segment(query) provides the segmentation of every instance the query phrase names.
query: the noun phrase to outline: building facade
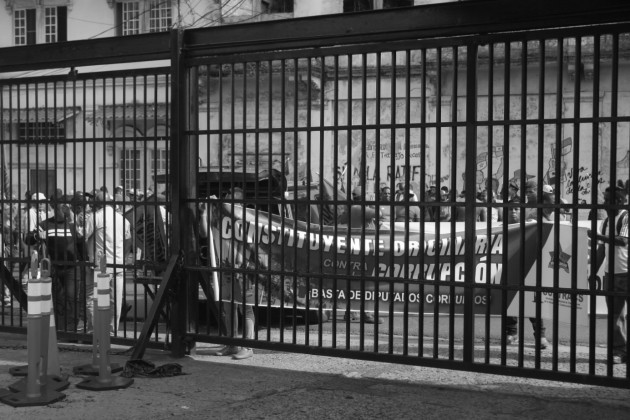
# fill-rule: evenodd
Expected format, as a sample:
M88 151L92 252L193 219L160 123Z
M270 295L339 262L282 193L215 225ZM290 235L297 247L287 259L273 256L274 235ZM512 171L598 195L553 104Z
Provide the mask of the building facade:
M457 50L411 50L314 59L292 63L269 62L268 81L262 80L256 97L245 86L252 83L245 65L219 69L199 68L199 130L274 126L279 124L308 125L311 130L270 134L266 140L249 131L240 138L210 134L200 140L199 158L201 167L217 167L226 163L250 165L263 154L279 164L290 179L309 180L322 172L334 179L341 191L363 184L372 199L380 187L408 181L416 193L438 183L462 191L466 175L462 166L443 163L466 160L465 130L456 123L466 118L464 94L465 60ZM559 196L591 203L594 179L606 184L610 166L615 165L618 178L625 182L630 176L630 126L601 124L601 138L617 137L616 162L610 162L609 142L598 142L598 173L592 173L591 133L574 124L527 124L528 117L540 119L596 113L601 117L630 114L630 73L628 69L628 39L621 38L617 68L603 53L598 63L597 81L593 77L593 38L574 38L517 45L508 51L500 46L480 46L478 77L478 121L522 118L524 124L506 131L499 123L479 128L477 189L492 189L500 194L510 180L537 178L537 182L559 185ZM38 85L27 78L44 75L38 71L0 76L4 78L21 77L25 85L2 89L2 142L36 142L36 147L9 149L4 162L10 173L11 192L43 189L85 190L122 185L127 189L156 189L152 174L166 170L169 129L169 78L159 72L143 77L119 77L75 85L71 101L67 94L67 84ZM128 36L180 27L191 28L423 5L438 1L350 0L267 0L190 1L138 0L6 0L0 15L0 47L69 41L99 37ZM612 39L603 37L599 48L604 52L612 48ZM76 144L72 138L94 137L94 143ZM253 156L247 147L255 141L263 146ZM59 69L60 74L94 69ZM346 130L327 130L323 127L346 125ZM576 64L576 42L580 42L580 61ZM351 129L359 124L375 127L369 130ZM249 107L233 107L234 103L251 103ZM426 124L425 131L412 125ZM384 124L392 129L375 128ZM411 125L409 130L396 127Z

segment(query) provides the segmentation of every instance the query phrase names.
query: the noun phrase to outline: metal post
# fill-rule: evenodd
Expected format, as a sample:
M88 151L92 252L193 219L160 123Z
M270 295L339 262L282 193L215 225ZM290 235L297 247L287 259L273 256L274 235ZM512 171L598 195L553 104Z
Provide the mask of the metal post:
M475 174L477 169L476 165L477 147L477 62L478 44L475 42L467 46L467 61L466 70L467 74L466 89L466 156L466 190L471 198L466 200L465 238L465 249L474 250L476 226L475 217L476 213L475 198L469 194L474 194L476 190L476 179ZM464 326L463 330L464 340L463 358L464 362L473 362L474 356L474 332L475 318L474 310L475 262L475 252L465 252L465 259L464 316Z

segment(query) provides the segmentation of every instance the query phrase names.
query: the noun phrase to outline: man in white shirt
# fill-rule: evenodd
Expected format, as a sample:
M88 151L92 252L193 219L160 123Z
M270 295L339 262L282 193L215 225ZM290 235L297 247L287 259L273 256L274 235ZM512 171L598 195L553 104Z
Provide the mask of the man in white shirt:
M131 238L130 225L126 218L115 210L111 198L107 193L100 191L94 197L94 212L86 215L83 230L83 234L86 241L89 259L95 266L95 270L100 270L100 261L96 260L100 254L105 256L107 265L106 272L112 275L111 288L110 292L111 312L110 334L114 334L117 329L123 303L124 275L123 269ZM88 331L93 329L92 323L94 311L93 295L94 291L94 270L88 270L86 281L86 294Z

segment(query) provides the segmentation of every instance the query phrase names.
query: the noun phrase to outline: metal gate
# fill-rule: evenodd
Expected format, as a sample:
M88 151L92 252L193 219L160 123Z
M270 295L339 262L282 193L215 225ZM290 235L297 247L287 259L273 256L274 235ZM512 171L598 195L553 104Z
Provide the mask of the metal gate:
M131 37L125 54L95 57L93 51L111 46L112 39L73 43L51 54L38 47L7 49L2 71L73 67L68 75L2 79L3 180L8 180L6 191L17 185L21 194L4 202L22 207L21 192L29 182L23 168L56 168L58 185L40 188L48 196L63 184L63 192L123 186L124 193L109 203L126 215L132 234L125 261L108 261L109 271L123 272L114 301L122 318L114 339L136 344L134 356L141 356L145 346L169 341L175 355L206 342L624 387L628 386L627 363L613 364L613 357L629 349L616 341L615 316L627 301L629 293L606 279L622 256L604 260L604 245L591 246L590 235L608 225L602 241L624 233L622 224L603 222L609 213L627 210L630 138L629 74L630 25L622 20L629 7L608 1L596 7L565 2L537 7L480 1L343 16L328 16ZM74 71L83 65L126 63L140 59L165 61L140 70ZM89 281L98 245L92 240L83 270ZM23 315L3 318L3 329L23 325ZM3 260L12 264L29 260L25 250ZM603 203L609 185L621 201ZM80 338L88 329L76 332L61 325L62 334ZM140 200L137 191L151 191L150 198ZM76 310L89 318L83 302ZM25 57L41 57L25 65ZM17 237L29 232L21 225Z

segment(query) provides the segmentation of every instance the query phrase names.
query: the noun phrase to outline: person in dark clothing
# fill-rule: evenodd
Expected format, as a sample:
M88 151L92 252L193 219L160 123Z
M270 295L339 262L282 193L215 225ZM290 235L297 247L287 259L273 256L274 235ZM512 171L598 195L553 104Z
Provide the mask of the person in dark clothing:
M508 187L508 203L519 204L521 201L519 195L519 187L517 183L511 180ZM520 222L520 208L514 207L509 207L508 210L507 220L507 224L512 224Z
M507 345L513 345L518 344L518 321L517 317L507 316L505 324L505 330ZM549 343L545 336L546 328L542 319L530 318L534 332L535 337L540 336L540 348L545 349L549 347ZM519 191L519 187L517 183L513 181L509 185L509 196L508 203L520 203ZM536 203L536 183L532 181L528 181L525 192L527 203L531 199ZM520 208L509 208L508 212L507 224L520 223ZM530 217L526 214L526 220ZM538 210L533 209L535 213Z
M70 331L81 331L85 324L85 271L78 261L86 261L85 246L84 242L77 232L75 225L75 217L71 209L70 202L72 197L66 196L59 198L55 196L53 203L54 215L39 223L38 230L29 233L26 240L27 244L44 243L46 251L46 257L50 259L53 284L53 299L57 325Z

